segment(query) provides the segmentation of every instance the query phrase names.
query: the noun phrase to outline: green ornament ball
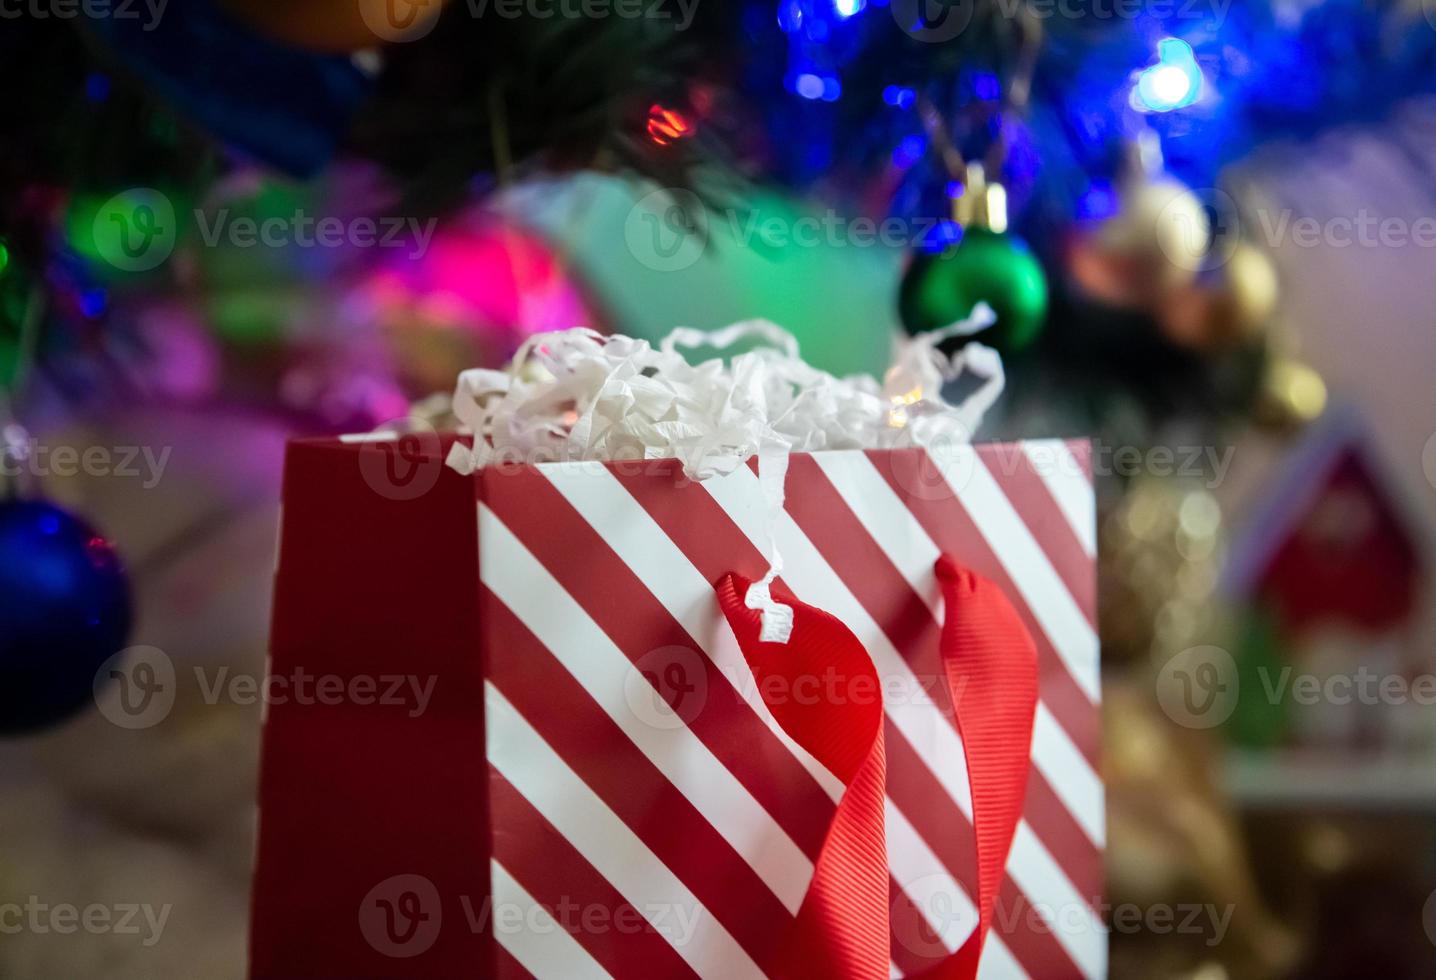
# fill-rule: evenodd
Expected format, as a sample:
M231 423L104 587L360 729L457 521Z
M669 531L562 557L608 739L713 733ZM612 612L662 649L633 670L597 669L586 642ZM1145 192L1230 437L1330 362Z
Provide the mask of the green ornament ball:
M918 253L903 278L900 293L900 315L905 328L912 334L938 329L967 317L978 302L986 302L997 316L995 324L975 337L1004 353L1014 353L1028 347L1041 331L1048 307L1048 284L1043 269L1024 242L1014 236L976 227L967 229L962 241L940 253Z

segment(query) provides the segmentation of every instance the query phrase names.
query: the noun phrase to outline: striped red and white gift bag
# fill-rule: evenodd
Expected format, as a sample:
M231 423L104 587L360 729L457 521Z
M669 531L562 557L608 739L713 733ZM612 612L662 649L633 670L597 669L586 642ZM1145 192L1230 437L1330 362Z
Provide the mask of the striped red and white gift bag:
M1050 441L928 452L913 450L795 454L789 462L784 510L773 525L753 469L693 484L672 461L492 467L467 478L442 467L444 441L403 446L318 440L293 445L287 465L270 671L291 692L304 677L333 696L272 698L266 722L250 971L253 977L762 977L794 972L788 947L845 785L777 720L786 704L827 707L879 697L886 781L880 807L886 846L887 973L918 977L977 949L978 861L958 686L946 683L940 647L945 606L934 563L945 554L999 589L1035 646L1038 683L1023 801L977 968L978 977L1099 978L1107 972L1102 903L1103 792L1098 771L1099 697L1091 467L1086 444ZM784 562L774 592L841 620L876 668L877 691L814 670L794 679L756 677L714 590L725 574L760 579L772 544Z

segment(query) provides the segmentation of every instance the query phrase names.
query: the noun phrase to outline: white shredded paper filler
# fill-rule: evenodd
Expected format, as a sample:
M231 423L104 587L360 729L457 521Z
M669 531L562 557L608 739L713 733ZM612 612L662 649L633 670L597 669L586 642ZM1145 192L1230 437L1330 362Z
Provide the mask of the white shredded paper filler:
M1000 358L991 348L971 341L950 357L937 348L946 339L970 335L996 322L992 309L980 303L966 320L902 341L882 384L865 375L839 378L804 363L794 336L767 321L748 321L710 332L677 328L655 348L647 341L580 328L532 335L505 370L475 369L461 372L451 405L464 433L473 437L473 446L454 445L447 464L466 475L492 462L540 463L579 460L679 459L688 478L701 480L730 473L756 454L771 525L781 512L788 453L846 449L878 449L967 443L1006 383ZM762 640L787 643L792 627L792 609L772 599L768 588L782 568L781 556L772 544L767 575L749 589L746 605L762 611ZM956 406L942 399L942 386L967 370L984 380L969 397ZM755 341L762 345L730 358L690 364L679 349L705 347L717 351Z

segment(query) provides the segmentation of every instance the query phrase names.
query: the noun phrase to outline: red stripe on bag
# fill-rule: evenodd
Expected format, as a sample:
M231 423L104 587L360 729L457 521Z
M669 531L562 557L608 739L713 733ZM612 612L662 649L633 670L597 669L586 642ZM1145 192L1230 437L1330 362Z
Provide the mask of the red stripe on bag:
M891 932L893 939L890 951L892 961L905 976L914 976L946 960L952 953L928 921L922 910L914 903L897 879L891 878L889 891Z
M536 637L486 588L484 612L490 679L561 758L685 885L760 965L772 963L782 924L793 917L766 884L675 786L643 754Z
M767 560L703 488L696 483L686 482L678 461L653 461L651 470L641 476L626 475L617 469L613 471L616 479L636 500L682 552L689 558L709 582L715 582L728 571L753 581L759 579L767 572Z
M939 648L941 631L928 606L884 552L811 456L795 456L790 463L790 494L785 507L832 568L901 653L950 724L958 728L955 707L940 685L944 670ZM1036 803L1027 807L1028 820L1070 879L1080 887L1101 880L1101 852L1080 828L1041 772L1032 768L1028 781Z
M903 735L900 729L889 719L887 723L888 796L953 878L962 884L975 904L978 875L972 844L972 826L968 817L955 805L933 806L933 800L947 801L950 797L917 750Z
M496 980L538 980L501 945L495 944Z
M624 475L615 469L617 479L709 581L716 581L729 569L736 569L740 576L758 578L766 571L767 561L708 492L696 484L683 485L682 469L676 462L654 461L655 471L645 476ZM971 851L971 823L930 771L929 767L889 722L887 729L889 795L902 806L927 844L940 854L947 853L946 870L973 893L978 883ZM1019 928L1003 937L1031 977L1080 977L1080 973L1049 928ZM1010 879L1001 900L1009 906L1031 907L1032 903ZM790 593L780 578L775 585L775 592ZM962 857L953 856L953 848L962 848ZM911 790L902 789L909 782Z
M1058 796L1048 781L1034 768L1027 784L1027 801L1024 817L1074 886L1094 911L1100 913L1101 896L1100 889L1105 875L1103 854Z
M785 508L832 569L878 625L921 681L939 681L943 675L938 650L941 633L926 602L918 595L810 455L796 455L790 460L789 487ZM952 721L951 703L944 697L935 699L946 716Z
M936 495L930 498L905 492L904 477L882 461L882 454L869 453L879 471L937 547L946 553L961 554L965 563L976 572L994 583L1009 597L1037 647L1043 701L1087 761L1096 769L1100 764L1100 719L1093 702L1080 687L1016 587L999 558L993 551L962 503L950 494Z
M935 807L932 801L946 798L945 791L915 750L891 723L887 729L888 793L893 802L937 856L946 871L965 886L976 904L975 890L978 879L972 843L972 823L955 807ZM1009 873L999 895L996 923L999 934L1029 977L1039 978L1081 977L1080 970L1046 923L1009 912L1014 909L1028 910L1034 906ZM896 928L894 950L908 941Z
M990 474L1028 528L1090 625L1096 626L1096 577L1094 564L1033 461L1020 443L1001 447L1001 452L979 454Z
M692 969L668 942L505 778L490 764L490 796L495 828L494 857L538 904L550 910L567 909L589 910L589 922L600 912L608 922L624 921L640 925L635 930L585 928L582 910L574 914L550 914L602 967L615 977L696 977ZM514 916L514 910L494 910L499 914ZM500 924L494 923L489 928L497 932ZM519 920L527 922L527 909L524 914Z
M691 681L706 693L702 709L695 714L674 701L682 692L659 684L659 692L712 752L736 776L809 857L816 857L833 810L832 800L733 687L700 646L647 589L639 578L547 479L531 470L486 480L485 503L640 670L657 654L681 648L693 654L683 658L684 670L695 674Z

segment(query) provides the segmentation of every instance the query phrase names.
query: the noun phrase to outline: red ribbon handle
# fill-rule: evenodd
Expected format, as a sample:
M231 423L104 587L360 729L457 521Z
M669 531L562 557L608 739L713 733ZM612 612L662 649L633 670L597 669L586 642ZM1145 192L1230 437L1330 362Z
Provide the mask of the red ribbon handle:
M796 921L795 937L774 973L780 977L824 976L849 980L884 980L890 975L889 879L884 830L885 763L881 698L850 696L831 704L773 694L793 691L802 677L832 678L832 691L881 691L876 669L861 643L839 619L785 595L795 612L790 643L762 643L760 613L744 604L749 581L729 573L716 584L719 602L771 711L785 731L846 785ZM949 693L959 722L970 781L977 855L979 924L973 941L923 975L940 980L973 980L1025 796L1037 688L1035 645L1019 617L997 587L943 555L935 565L946 605L940 648Z
M976 976L982 947L991 925L1012 842L1022 812L1030 764L1031 739L1037 700L1037 660L1035 643L1015 609L997 586L942 554L934 566L943 592L945 613L940 642L941 655L962 740L969 778L977 859L979 920L975 940L925 975L936 980L970 980Z
M845 624L823 611L785 596L795 615L788 644L761 642L761 613L744 605L749 581L729 573L717 583L718 599L767 703L781 727L846 786L819 855L811 883L798 912L795 937L774 973L781 978L826 977L860 980L885 980L889 976L888 877L884 825L885 765L882 706L876 672L867 652ZM832 677L832 690L871 692L872 696L842 698L837 704L783 695L799 690L799 679Z

